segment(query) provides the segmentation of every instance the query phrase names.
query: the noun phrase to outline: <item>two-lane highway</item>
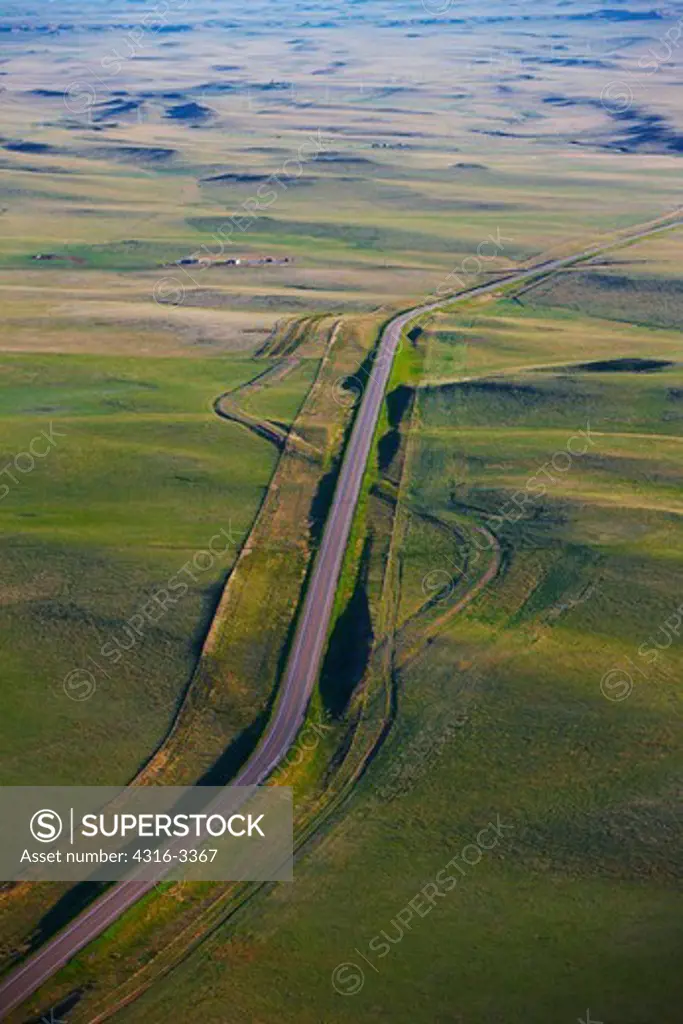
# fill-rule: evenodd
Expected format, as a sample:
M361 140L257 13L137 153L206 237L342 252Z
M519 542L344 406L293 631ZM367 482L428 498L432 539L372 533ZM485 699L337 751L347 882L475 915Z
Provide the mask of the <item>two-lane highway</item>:
M319 673L341 568L386 388L399 342L406 327L431 311L495 291L502 285L518 283L565 268L580 261L675 226L681 221L636 229L629 235L602 246L596 246L571 256L546 262L477 287L458 296L448 296L401 314L388 324L384 330L365 387L341 468L338 482L291 649L274 714L255 752L234 781L234 785L250 785L263 783L286 755L304 721L309 700ZM27 999L53 974L115 921L153 887L154 882L138 880L132 875L130 880L116 884L73 922L8 976L0 986L0 1019L4 1018Z

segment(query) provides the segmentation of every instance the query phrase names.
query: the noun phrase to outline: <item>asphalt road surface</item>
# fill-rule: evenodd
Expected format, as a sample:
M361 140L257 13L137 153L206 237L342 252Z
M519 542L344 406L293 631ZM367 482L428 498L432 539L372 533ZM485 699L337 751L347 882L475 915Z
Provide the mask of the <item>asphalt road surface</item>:
M386 325L370 371L361 381L364 387L355 422L342 465L338 482L291 650L274 715L253 755L234 781L234 785L244 786L262 783L285 757L304 721L308 703L319 673L342 563L385 391L396 352L405 328L433 310L492 292L503 284L519 283L558 270L641 238L667 230L682 222L677 221L659 226L642 229L609 244L586 249L582 253L546 262L477 287L455 298L447 296L402 314ZM0 986L0 1020L26 1000L52 975L115 921L155 885L154 881L137 880L133 873L130 880L117 883L69 925L8 976Z

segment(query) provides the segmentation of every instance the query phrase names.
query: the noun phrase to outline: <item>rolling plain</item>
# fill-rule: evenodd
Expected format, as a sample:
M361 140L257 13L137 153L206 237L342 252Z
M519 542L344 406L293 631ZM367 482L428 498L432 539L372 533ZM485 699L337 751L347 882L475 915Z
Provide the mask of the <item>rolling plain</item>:
M406 334L394 364L344 562L322 671L301 737L270 782L295 787L297 859L293 885L160 885L6 1019L75 1021L374 1021L484 1024L591 1019L609 1024L675 1024L680 1015L681 532L683 457L683 228L678 227L683 126L676 98L681 72L666 34L676 19L645 4L552 3L541 13L523 4L358 3L331 13L319 5L172 4L162 23L143 3L53 2L48 16L24 0L11 0L2 16L0 440L7 492L1 501L2 784L228 783L253 752L271 714L360 396L367 386L381 329L394 314L441 297L443 305ZM2 971L8 973L94 899L95 888L39 884L0 891ZM672 226L518 286L504 278L538 263L659 227L665 217ZM183 594L153 621L145 608L186 566ZM56 443L24 473L20 456L46 431ZM501 279L492 293L449 307L448 296ZM195 561L221 531L220 556ZM493 846L477 838L495 825Z

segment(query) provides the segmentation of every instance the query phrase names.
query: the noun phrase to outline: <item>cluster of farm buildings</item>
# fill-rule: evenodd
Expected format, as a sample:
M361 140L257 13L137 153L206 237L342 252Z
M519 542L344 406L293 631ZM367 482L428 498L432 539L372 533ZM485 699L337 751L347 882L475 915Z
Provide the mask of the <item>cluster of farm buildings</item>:
M183 266L192 265L215 266L241 266L250 267L266 265L282 265L292 263L294 260L287 256L281 257L264 256L256 257L233 257L226 259L217 259L209 257L195 257L193 256L180 259L166 266Z

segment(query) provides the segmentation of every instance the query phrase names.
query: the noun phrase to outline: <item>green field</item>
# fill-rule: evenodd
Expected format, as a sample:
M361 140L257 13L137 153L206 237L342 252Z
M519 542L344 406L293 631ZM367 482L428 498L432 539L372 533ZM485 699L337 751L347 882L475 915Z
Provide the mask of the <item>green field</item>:
M215 396L259 373L258 364L243 358L205 360L137 359L57 356L3 356L1 416L3 467L53 424L56 445L25 476L14 469L1 507L3 591L0 625L6 652L3 702L6 727L2 773L3 784L126 783L152 754L167 732L190 676L225 579L265 492L277 457L267 444L238 426L218 420L210 407ZM229 549L218 559L203 558L182 575L174 603L155 610L131 636L125 629L126 622L223 528L230 541L214 542L214 550ZM75 670L91 671L97 691L86 700L87 683L63 682ZM134 645L125 657L101 656L103 644ZM35 451L46 450L42 439Z

